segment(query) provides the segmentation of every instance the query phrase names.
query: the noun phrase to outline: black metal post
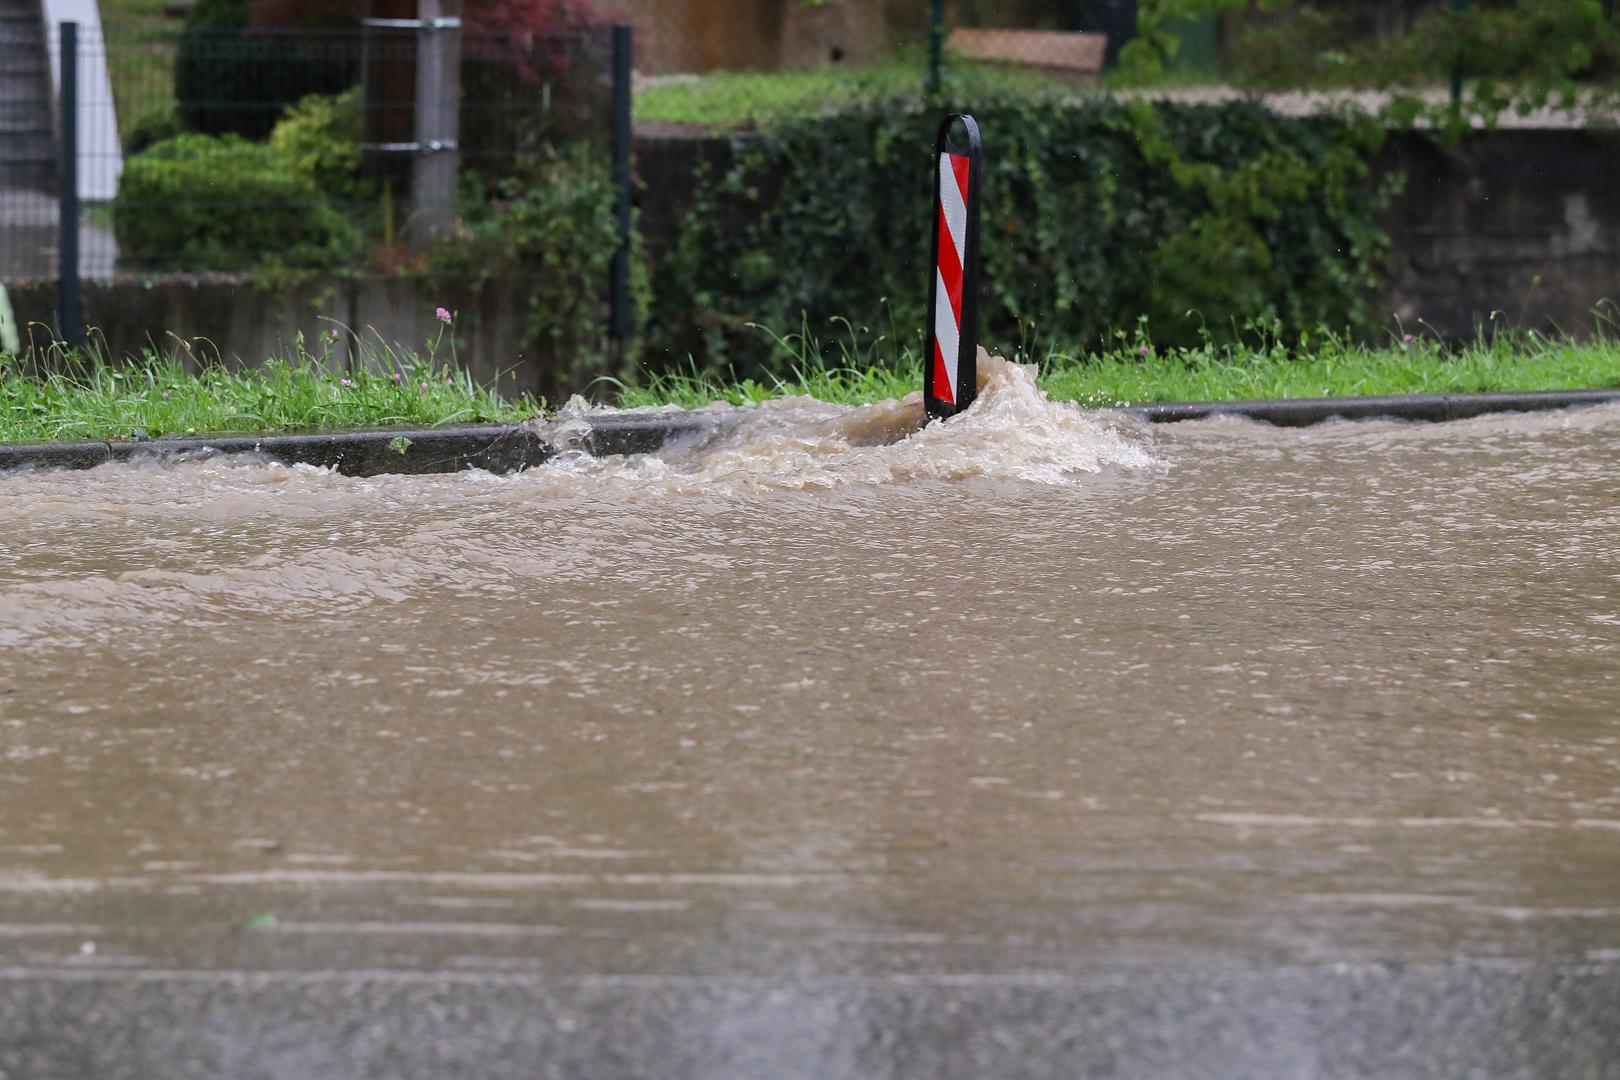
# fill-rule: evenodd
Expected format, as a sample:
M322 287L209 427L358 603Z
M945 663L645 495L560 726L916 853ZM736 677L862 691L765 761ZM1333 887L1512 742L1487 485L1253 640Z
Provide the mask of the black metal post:
M613 181L616 193L616 216L618 244L612 263L610 305L610 335L621 342L631 336L630 251L632 204L631 148L632 122L632 54L633 36L631 27L617 24L613 29L613 102L614 124L612 155Z
M72 347L82 346L84 335L79 276L79 215L77 85L78 25L74 22L62 22L59 27L60 66L58 190L59 216L58 329L61 341Z
M944 0L932 0L928 38L928 67L926 89L929 100L937 102L942 92L942 54L944 38Z
M1450 77L1450 96L1451 102L1454 107L1460 104L1462 96L1464 74L1462 66L1459 62L1454 64ZM1468 0L1452 0L1451 5L1454 17L1454 22L1459 22L1466 13L1469 6Z

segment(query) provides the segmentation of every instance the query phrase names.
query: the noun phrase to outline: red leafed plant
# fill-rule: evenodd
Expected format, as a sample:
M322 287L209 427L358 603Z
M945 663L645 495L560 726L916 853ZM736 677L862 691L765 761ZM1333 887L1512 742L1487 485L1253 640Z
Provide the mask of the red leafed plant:
M250 10L248 20L250 25L264 29L307 29L344 28L358 25L360 5L342 0L258 0Z
M548 71L562 73L566 71L570 40L582 30L600 22L587 5L576 0L483 0L468 4L464 13L464 52L475 60L509 65L522 84L532 86L542 79L534 64L541 61Z
M467 161L507 160L567 135L600 130L606 83L599 77L606 61L609 20L591 9L586 0L465 0L462 15L462 144ZM356 31L368 4L342 0L235 0L252 6L247 9L249 25L260 31L307 30ZM411 11L415 5L402 0L390 9Z
M534 65L538 61L554 72L566 66L568 38L601 21L582 0L467 0L463 14L464 54L473 60L509 65L521 83L532 86L542 78ZM360 5L342 0L257 0L248 16L251 26L264 29L336 29L358 25Z

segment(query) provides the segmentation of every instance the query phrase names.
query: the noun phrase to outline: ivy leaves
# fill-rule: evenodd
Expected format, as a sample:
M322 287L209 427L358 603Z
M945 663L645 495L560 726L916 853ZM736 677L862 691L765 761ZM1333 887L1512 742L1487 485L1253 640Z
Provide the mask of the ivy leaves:
M1192 342L1205 330L1230 338L1251 321L1277 319L1287 329L1364 324L1382 277L1388 242L1381 221L1385 201L1364 164L1381 135L1370 123L1283 118L1255 105L1187 106L979 95L969 104L986 136L981 325L986 345L1001 350L1088 347L1146 315L1160 341ZM710 370L732 367L739 375L770 373L770 346L749 325L817 327L841 315L864 342L920 343L926 300L931 199L930 160L936 114L897 100L868 103L828 115L781 122L755 138L737 141L731 166L699 180L678 249L662 268L653 323L664 335L651 351Z

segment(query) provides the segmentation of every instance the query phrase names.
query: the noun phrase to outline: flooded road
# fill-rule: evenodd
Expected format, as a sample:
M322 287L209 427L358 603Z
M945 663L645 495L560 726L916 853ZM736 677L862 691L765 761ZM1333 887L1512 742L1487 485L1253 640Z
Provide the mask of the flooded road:
M0 968L12 979L363 971L385 978L764 980L781 989L841 980L1107 980L1458 968L1595 977L1613 1002L1620 938L1620 407L1431 425L1364 422L1285 431L1229 419L1155 428L1044 403L1014 371L998 368L976 414L908 436L912 408L778 404L709 441L634 460L568 456L524 474L354 478L239 459L0 476ZM737 1045L808 1038L819 1075L911 1075L839 1065L819 1039L843 1021L788 998L713 1005L704 1023ZM1529 1003L1513 997L1480 1014L1483 1031ZM1193 1049L1159 1075L1204 1075Z

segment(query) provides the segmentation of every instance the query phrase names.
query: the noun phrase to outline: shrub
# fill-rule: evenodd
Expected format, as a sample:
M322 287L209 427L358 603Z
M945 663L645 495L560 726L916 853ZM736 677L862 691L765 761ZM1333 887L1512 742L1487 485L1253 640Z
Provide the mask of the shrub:
M563 143L583 138L603 139L611 128L611 26L585 5L571 0L486 0L466 6L462 73L464 96L461 119L463 156L469 167L496 180L514 157L546 153Z
M285 156L266 145L250 143L234 136L212 137L185 133L127 161L111 212L122 259L144 267L219 271L266 264L302 268L334 267L354 260L360 251L358 231Z
M376 184L364 176L361 146L361 90L358 86L338 95L310 95L291 108L270 133L269 145L316 188L333 199L353 203L375 195Z
M604 75L610 61L609 23L579 0L468 0L463 16L461 156L469 167L492 176L519 155L533 153L579 136L602 135L608 130L611 88ZM208 134L236 133L254 139L266 137L288 106L311 94L336 94L359 80L360 5L328 0L200 0L186 24L176 58L177 115L185 129Z
M981 297L982 340L997 349L1089 346L1145 315L1167 343L1195 340L1202 328L1230 338L1247 322L1275 320L1288 329L1359 326L1369 322L1388 244L1381 217L1386 201L1364 162L1381 133L1367 125L1282 118L1257 105L1175 106L1093 99L1085 103L985 95L972 104L985 135ZM758 370L767 352L750 323L786 328L847 315L855 328L872 327L920 339L927 297L931 152L938 114L895 101L859 105L834 114L786 120L739 144L730 167L699 185L695 205L683 217L677 249L658 269L655 351L682 365L690 353L712 369L732 362L740 375Z
M208 134L233 133L256 139L267 135L288 106L311 94L335 94L354 84L359 76L357 38L300 26L271 28L249 24L254 0L199 0L187 21L176 52L175 89L178 116L187 130Z
M434 250L429 269L480 285L493 279L515 277L530 284L523 342L559 363L546 390L577 389L601 370L606 291L610 264L617 247L615 192L606 164L588 147L576 144L563 154L542 162L531 162L526 176L504 179L490 197L478 183L466 184L461 233ZM632 260L632 285L638 307L645 308L647 281L639 263Z
M123 151L127 155L137 154L157 143L175 136L183 131L172 103L146 109L136 116L124 141Z

